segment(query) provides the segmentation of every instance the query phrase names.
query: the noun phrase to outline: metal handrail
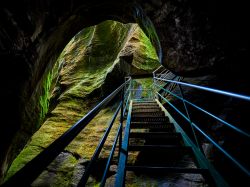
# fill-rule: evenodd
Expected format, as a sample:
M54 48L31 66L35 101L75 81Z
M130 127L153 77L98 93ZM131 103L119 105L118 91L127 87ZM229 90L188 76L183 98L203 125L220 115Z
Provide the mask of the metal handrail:
M116 134L112 148L110 152L110 154L108 158L108 159L104 172L103 176L100 183L100 187L104 187L105 185L107 176L111 163L115 150L116 146L117 146L118 138L122 136L120 135L122 131L122 125L120 124L118 128L117 134Z
M227 122L211 113L204 109L198 106L183 98L173 93L172 92L167 90L156 84L154 84L166 92L179 99L190 105L208 115L224 124L241 134L249 138L250 138L250 134L245 132L242 130Z
M118 187L126 185L124 183L124 181L126 174L125 170L126 166L128 150L128 144L130 128L131 117L132 109L132 102L130 102L130 104L127 118L126 123L122 145L122 148L120 152L118 168L117 167L117 172L116 177L115 184L114 186Z
M161 65L151 73L153 74L153 77L155 77L156 72L160 70L162 68L166 69L164 67L164 66Z
M151 93L153 93L153 89L141 89L141 92L144 93L146 92L144 91L146 91L148 95L146 96L148 97L144 97L142 98L144 99L140 98L131 97L131 100L144 100L153 99L154 97L152 96L155 96ZM139 89L130 89L130 91L137 91ZM130 92L132 93L134 92Z
M246 168L233 157L218 144L194 123L190 120L190 118L185 115L179 110L169 101L159 93L156 90L155 93L159 96L184 118L186 120L190 123L192 127L193 127L197 130L217 148L228 158L245 173L249 176L250 176L250 171ZM233 97L241 99L248 101L250 101L250 97L248 96L243 95L239 94L211 88L206 87L192 84L184 82L177 81L155 77L154 76L154 80L166 81L167 82L174 83L180 86L181 89L181 85L211 92L224 95ZM183 98L183 94L182 97L178 96L170 91L165 89L159 85L156 84L156 81L154 81L154 85L165 91L178 99L182 100L184 104L186 103L190 105L208 115L221 122L234 130L239 133L249 138L250 134L234 126L218 117L198 106Z
M121 109L123 103L121 101L116 110L113 116L111 121L110 121L109 125L100 141L96 149L94 154L93 155L89 164L88 164L86 169L79 183L78 182L78 186L85 186L89 177L98 158L101 151L108 136L111 130L115 120L118 114L120 109Z
M130 82L131 78L127 80L122 84L115 90L104 99L96 106L62 135L52 143L34 158L18 171L8 180L0 186L3 186L1 187L24 186L29 186L40 174L64 149L89 123L116 95L122 91L126 84Z
M206 138L215 146L236 165L244 172L249 176L250 176L250 170L249 172L247 168L246 168L233 157L225 150L210 137L195 124L196 123L191 122L192 126L196 129ZM189 118L186 116L171 103L165 98L157 92L157 94L171 106L176 111L186 120L189 122Z
M220 94L233 97L245 100L250 101L250 96L243 95L235 93L230 92L217 89L211 88L206 87L197 85L184 82L170 80L166 79L158 78L155 77L154 79L165 81L178 84L194 88L207 91L212 92L219 94Z
M118 128L117 133L115 137L114 142L111 149L110 154L108 158L108 160L106 164L104 172L100 183L100 187L104 187L105 185L107 176L111 163L115 150L115 149L117 145L118 139L119 141L119 153L120 155L121 149L122 139L123 121L123 119L127 109L127 105L130 100L130 94L131 80L127 88L127 92L125 93L123 98L125 98L123 102L121 103L126 103L123 109L121 104L121 113L120 124ZM117 156L119 157L119 155Z

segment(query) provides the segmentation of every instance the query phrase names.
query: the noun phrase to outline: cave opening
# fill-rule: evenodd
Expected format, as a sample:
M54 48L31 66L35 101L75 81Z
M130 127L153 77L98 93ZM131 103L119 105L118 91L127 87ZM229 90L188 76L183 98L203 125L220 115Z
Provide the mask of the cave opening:
M108 20L96 25L85 28L75 35L65 47L54 64L54 66L45 73L43 83L43 94L39 99L39 104L41 108L39 119L40 126L20 153L13 162L9 169L5 180L7 180L15 173L67 130L105 97L123 82L126 76L134 76L147 75L152 76L152 72L160 65L156 51L150 40L137 24L124 24L114 21ZM55 160L47 170L43 172L39 178L33 184L34 186L45 185L70 185L73 183L77 183L77 179L72 181L81 170L77 171L72 169L88 163L95 150L96 146L107 127L107 123L117 105L117 100L104 109L100 113L87 128L82 131L77 137ZM117 127L112 131L105 149L97 162L107 159L108 149L112 144L112 140L117 129ZM148 87L152 84L152 78L138 80L136 84ZM98 184L98 171L90 180L89 185L93 185ZM60 172L64 172L69 177L61 176Z
M114 88L120 85L127 74L145 76L151 73L160 63L177 76L182 77L181 81L245 95L250 95L248 74L249 46L249 29L246 25L249 12L245 3L233 3L225 1L175 1L170 0L166 1L142 0L120 1L108 0L102 3L95 0L87 2L74 1L55 1L33 2L20 0L15 7L9 2L0 7L0 56L3 63L1 77L2 81L1 90L2 106L3 110L1 114L3 124L0 128L0 179L1 183L9 168L6 179L33 157L83 115L104 97ZM219 96L190 89L184 89L185 98L243 130L249 132L248 118L250 109L249 103L230 97ZM89 152L94 151L92 146L89 150L79 143L74 143L58 156L57 162L40 176L40 184L51 184L60 185L63 180L65 185L74 185L67 179L73 176L78 177L88 163L88 159L82 158L81 152L85 149ZM239 158L239 162L249 168L249 137L245 138L232 133L220 123L210 119L189 107L191 119L199 122L205 130L234 156ZM203 143L206 150L210 153L209 158L222 173L232 186L244 185L248 182L249 176L242 176L238 169L230 166L229 162L202 137L198 137ZM103 122L110 115L118 103L112 103L109 107L102 111L97 118L95 125L103 124L101 129L86 129L87 135L91 132L101 133L106 130ZM147 87L153 83L150 79L136 79L135 85L138 89L142 85ZM96 135L90 138L86 135L75 138L91 143L96 142ZM185 108L182 102L166 96L171 100L185 112ZM163 101L164 106L174 115L179 115ZM95 184L100 176L94 176L91 184ZM78 160L79 163L74 171L70 169ZM178 123L185 125L185 121L178 117ZM67 47L62 51L66 44L74 36ZM173 93L181 94L178 88ZM116 169L114 165L111 173L115 173ZM102 166L105 159L99 159ZM23 157L15 157L21 152ZM109 21L104 20L115 20L123 23ZM16 159L9 170L10 164ZM152 22L155 28L150 27ZM80 58L83 54L84 60ZM53 124L58 128L53 128Z

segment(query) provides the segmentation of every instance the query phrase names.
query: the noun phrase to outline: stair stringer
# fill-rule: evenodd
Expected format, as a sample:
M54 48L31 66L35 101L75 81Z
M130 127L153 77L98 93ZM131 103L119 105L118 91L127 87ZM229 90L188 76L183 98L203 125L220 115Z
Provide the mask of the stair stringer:
M184 143L186 146L190 146L192 149L194 153L194 155L198 163L200 168L204 169L208 169L214 182L217 187L229 187L228 183L224 180L224 179L214 167L207 159L203 154L192 141L185 132L180 126L174 119L170 114L159 101L158 99L155 99L156 101L159 105L162 110L165 114L165 115L169 117L169 122L174 124L174 126L177 132L181 133Z

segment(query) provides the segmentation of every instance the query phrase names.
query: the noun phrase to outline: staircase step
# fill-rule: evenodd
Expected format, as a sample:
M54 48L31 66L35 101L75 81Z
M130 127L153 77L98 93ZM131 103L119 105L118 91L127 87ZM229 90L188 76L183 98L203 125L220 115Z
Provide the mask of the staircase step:
M132 106L137 107L144 106L148 106L159 107L158 103L146 103L134 104L133 102Z
M165 153L164 152L172 153L176 153L176 152L192 154L192 148L189 146L184 146L168 145L129 145L128 150L131 151L150 151L152 153L154 151Z
M148 145L146 144L155 145L183 145L183 141L181 136L182 135L178 133L162 132L131 132L130 135L130 145Z
M146 107L159 108L159 105L157 104L145 104L141 105L143 104L138 105L134 105L133 103L132 107L135 108L142 107Z
M145 145L140 145L136 144L138 145L129 145L128 150L128 157L127 162L129 165L146 166L144 165L155 167L186 167L186 168L190 166L195 167L197 166L196 161L193 156L192 148L190 147L183 146L179 145ZM136 155L136 160L134 159L134 155Z
M154 100L150 101L133 101L133 104L137 104L146 103L158 103Z
M131 122L130 128L133 129L156 129L154 130L158 129L162 129L169 130L173 131L175 129L172 123L160 122L143 122L145 123L141 122Z
M201 174L205 180L209 187L210 186L216 186L216 185L208 169L198 168L194 168L176 167L170 167L152 166L143 165L145 166L129 165L127 165L126 167L126 171L140 172L142 174L150 174L154 176L157 175L157 176L161 176L165 174L172 173L180 173L197 174Z
M132 109L135 109L133 110L138 109L156 109L161 108L157 105L152 105L154 106L146 105L142 105L138 106L132 106Z
M159 106L157 102L146 102L134 103L133 101L133 106L137 106L140 105L138 106L143 105L155 105Z
M156 111L162 111L160 107L132 107L132 113L135 112L143 112L144 111L148 112L149 111L150 112L151 111L155 112L154 111L158 112Z
M180 133L163 132L131 132L129 136L130 138L134 138L149 139L176 139L181 140L181 138L182 138Z
M126 166L126 170L129 171L149 172L153 172L168 173L185 173L200 174L204 174L208 172L208 170L206 169L197 168L193 168L175 167L165 167L143 166Z
M164 112L160 109L138 109L136 110L132 110L132 114L136 114L140 113L138 114L142 113L147 114L151 113L155 113L160 112L158 113Z
M139 106L132 106L132 111L140 109L153 109L151 110L162 109L158 106L150 105L152 106L148 105L143 105Z
M169 122L169 118L165 116L159 117L147 117L143 116L141 117L132 117L131 120L133 122Z
M141 112L140 113L138 112L136 113L132 113L132 118L135 117L164 117L165 115L165 113L163 112L153 112L149 113Z
M133 103L133 106L146 106L150 105L155 106L159 106L158 103Z
M155 112L159 111L162 111L161 108L157 107L158 108L145 108L139 107L141 108L132 108L132 113L137 112L143 112L143 111L147 112L154 111L152 112L157 111Z
M144 113L148 114L146 113L159 112L164 112L159 108L155 109L139 109L133 110L132 108L132 114L140 113Z

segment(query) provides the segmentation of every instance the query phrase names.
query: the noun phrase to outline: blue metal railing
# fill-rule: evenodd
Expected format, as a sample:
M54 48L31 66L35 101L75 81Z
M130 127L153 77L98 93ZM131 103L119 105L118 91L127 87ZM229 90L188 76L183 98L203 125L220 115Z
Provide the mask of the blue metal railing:
M155 86L160 87L158 88L162 89L171 95L183 101L183 102L188 104L199 110L215 119L220 122L233 129L239 133L249 138L250 138L250 134L246 132L245 132L242 130L227 122L223 120L215 115L200 107L185 99L165 89L158 85Z
M126 173L125 171L127 159L129 139L130 126L131 118L132 107L132 103L131 102L129 109L124 132L124 136L123 138L121 151L120 153L118 166L116 179L115 184L114 186L120 187L118 186L124 186Z
M111 121L110 121L109 125L100 141L94 154L91 159L90 163L88 164L83 176L80 181L78 185L79 186L85 186L90 175L98 158L101 151L112 128L115 120L120 110L123 103L121 101L115 112L113 116Z
M133 100L140 101L151 100L155 98L154 95L153 89L152 87L148 88L147 89L143 88L143 85L137 82L135 81L137 80L131 80L131 84L129 89L128 90L130 94L130 99Z
M131 81L131 77L126 77L125 80L125 90L126 90L122 96L121 109L120 123L118 128L117 133L115 137L114 142L111 149L105 168L100 184L100 187L104 187L106 182L108 172L109 172L110 165L113 158L114 153L117 146L118 140L119 142L119 153L120 154L122 147L122 139L123 123L124 117L128 108L128 104L130 100ZM119 157L119 155L118 154L118 159Z
M163 78L159 78L155 77L154 79L158 80L165 81L178 84L180 85L187 86L189 87L198 89L211 92L224 95L233 97L241 99L248 101L250 101L250 96L248 96L240 94L229 92L225 91L212 88L196 85L184 82L177 81L164 79Z
M97 147L78 185L79 186L85 186L99 155L103 148L107 138L120 111L120 120L116 134L114 139L100 184L101 187L105 186L105 185L109 170L117 145L119 149L119 153L118 157L123 157L122 161L125 164L119 164L120 167L125 167L119 170L123 172L125 168L127 147L128 137L127 135L130 128L131 106L129 107L130 100L136 100L136 91L139 91L133 88L132 82L130 77L127 77L124 83L108 96L66 132L36 157L28 163L5 183L1 186L29 186L40 174L64 149L89 123L113 98L119 94L121 94L121 99L108 126ZM196 136L194 129L202 135L209 141L240 169L250 177L250 171L225 150L212 138L208 135L195 123L191 119L188 109L186 105L191 106L223 124L231 129L247 138L250 138L250 134L229 123L208 111L184 98L182 86L185 86L193 88L237 98L242 99L246 101L250 101L250 97L245 95L238 94L188 83L175 80L177 76L168 75L169 71L162 67L153 73L153 84L151 89L141 89L139 95L141 95L143 90L147 92L148 99L153 99L157 96L163 100L185 119L191 126L197 148L202 151L201 147ZM182 112L165 97L164 93L169 94L183 102L186 114ZM173 86L168 87L164 82L171 84L179 85L180 91L180 96L172 92ZM124 115L125 117L127 112L127 122L125 130L125 135L122 142L123 125ZM125 178L125 173L117 174L119 179ZM156 95L149 94L154 91ZM156 72L160 70L160 74Z
M182 91L182 86L184 86L215 93L240 99L247 101L250 101L250 97L245 95L238 94L216 89L211 88L197 85L179 81L166 79L154 76L154 83L155 93L162 99L178 113L187 121L189 122L192 128L194 128L208 140L230 160L248 176L250 176L250 171L237 160L232 156L215 141L201 129L198 125L191 121L190 116L188 115L188 110L186 106L185 105L187 104L200 111L218 121L230 128L236 132L248 138L250 138L250 134L229 123L213 114L189 101L184 98L183 93L179 96L164 88L161 85L157 84L157 81L163 81L176 84L179 86L181 93ZM184 105L186 113L187 113L186 115L184 114L175 106L168 100L163 96L156 90L163 90L167 93L182 101ZM195 133L194 135L195 139L197 139Z
M22 168L18 171L4 183L0 186L2 187L25 186L30 186L32 183L46 168L64 149L89 123L105 106L119 94L121 94L121 101L116 110L113 117L94 154L83 176L78 185L79 186L85 185L93 167L92 167L95 163L111 130L112 127L115 120L118 115L119 111L121 111L120 119L120 123L114 145L112 146L116 146L119 137L119 147L121 147L122 133L122 128L123 116L127 108L125 103L128 103L129 97L129 90L131 83L131 78L127 78L125 82L104 99L96 106L77 122L68 130L51 144L33 159L29 162ZM106 167L109 168L110 164L110 160L114 153L114 148L112 148L108 162ZM105 183L108 169L106 169L104 175L102 182L103 186Z

